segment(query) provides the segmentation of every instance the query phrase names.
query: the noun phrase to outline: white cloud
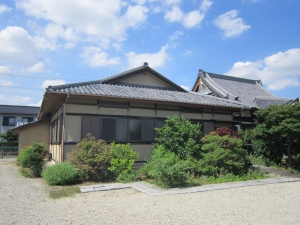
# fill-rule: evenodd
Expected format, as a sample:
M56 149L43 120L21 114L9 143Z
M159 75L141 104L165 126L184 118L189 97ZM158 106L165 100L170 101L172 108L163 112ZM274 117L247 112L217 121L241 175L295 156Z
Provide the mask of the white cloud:
M165 4L170 5L174 5L182 3L181 2L181 0L164 0Z
M51 39L63 38L68 41L72 41L77 42L79 38L78 39L77 35L72 28L68 28L64 29L63 26L52 23L49 23L45 28L45 33L48 38Z
M148 0L133 0L131 1L135 2L140 5L144 5L147 1Z
M41 105L42 101L41 99L38 103L34 104L28 104L28 106L35 106L40 107Z
M174 6L173 5L172 10L167 11L164 18L169 22L181 22L183 18L184 15L180 8L178 6Z
M7 80L7 78L9 74L10 73L11 73L10 69L6 66L0 66L0 86L12 86L13 84L13 82L9 80Z
M251 28L251 26L249 25L245 25L242 18L237 17L238 15L238 11L236 10L232 10L225 13L226 14L221 14L215 21L214 19L214 24L224 32L223 35L225 38L238 36L244 32L245 31Z
M178 5L173 5L171 10L166 11L165 15L164 17L166 21L171 22L179 22L181 23L188 29L192 28L200 24L203 20L205 16L206 11L209 9L212 4L212 0L203 0L198 10L194 10L187 13L182 12L182 11Z
M300 82L296 79L294 79L290 78L292 79L283 79L279 81L276 81L268 86L268 89L271 90L279 90L284 89L288 87L296 87L300 86Z
M120 60L120 58L119 57L113 58L109 58L108 54L98 47L85 47L82 49L83 51L80 56L83 58L84 58L85 63L92 67L102 67L106 66L119 64Z
M279 52L270 56L268 56L261 60L254 62L239 62L235 63L232 69L227 72L228 75L246 78L251 79L262 80L263 84L266 84L269 90L277 90L284 89L291 86L300 86L300 81L299 83L300 75L300 48L296 48L294 49L290 49L284 52Z
M186 50L183 55L189 55L193 54L193 51L189 50Z
M156 68L164 66L167 61L168 59L169 61L169 54L165 51L168 49L168 45L164 45L166 46L161 47L160 51L156 53L146 53L138 54L134 52L130 52L126 54L128 62L128 68L133 68L141 66L144 62L148 62L149 66L153 68Z
M5 6L7 5L2 4L1 6L0 4L0 14L7 12L10 12L12 8Z
M170 39L173 40L175 40L179 38L179 37L184 35L184 32L178 30L176 31L171 35L170 34Z
M37 73L40 73L45 72L45 68L44 63L40 62L37 63L31 67L30 66L27 70L27 72Z
M186 90L189 91L190 89L190 87L188 86L182 85L179 87L181 87Z
M199 24L200 24L200 23L204 18L204 14L200 14L200 12L196 10L194 11L192 11L188 13L188 14L184 16L183 25L187 28L192 28Z
M0 31L0 61L17 63L24 64L22 63L28 64L34 62L38 54L38 50L35 39L29 35L27 31L20 27L14 26L9 26L4 29Z
M73 49L77 46L73 43L68 42L68 44L67 42L64 46L65 49Z
M214 3L210 0L205 0L201 3L200 10L204 12L210 9L210 6Z
M48 20L52 27L47 28L56 30L52 37L61 37L69 40L75 38L76 40L78 34L82 35L84 39L88 38L101 43L101 39L111 39L121 41L125 39L127 29L137 27L146 21L148 9L141 5L131 6L121 0L104 0L100 1L96 0L87 0L83 1L79 0L17 0L16 6L20 9L24 10L25 14L39 19ZM47 34L50 36L52 35L46 30ZM66 34L69 28L69 35ZM123 15L122 12L126 12Z
M30 97L14 96L8 96L0 95L0 104L4 104L11 105L11 104L16 105L20 105L28 103L31 99Z
M45 80L42 85L42 88L47 88L49 86L63 85L67 82L64 80L60 79L57 79L53 80Z
M2 77L0 77L0 87L3 86L1 87L5 86L3 87L8 87L13 85L13 82Z
M147 18L147 17L146 13L149 11L146 7L142 6L133 6L129 5L127 10L125 14L120 18L120 23L123 27L124 32L129 27L135 28L139 26L144 23Z
M4 66L0 66L0 73L3 74L7 74L11 72L9 68L10 67Z

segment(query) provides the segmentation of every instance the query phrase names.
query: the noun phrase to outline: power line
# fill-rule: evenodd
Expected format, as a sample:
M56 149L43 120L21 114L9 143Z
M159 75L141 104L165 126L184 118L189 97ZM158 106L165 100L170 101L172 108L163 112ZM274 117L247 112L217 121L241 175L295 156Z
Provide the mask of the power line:
M36 90L46 90L42 88L31 87L27 87L15 86L4 86L0 85L1 88L6 88L21 89Z
M42 98L43 94L40 95L31 93L26 94L24 93L14 93L8 92L10 93L4 92L0 92L0 94L11 95L26 96L41 96Z
M4 77L7 76L17 77L21 78L40 79L58 79L71 80L78 81L83 79L77 79L58 77L57 78L51 77L40 76L32 75L23 75L19 74L7 73L0 72L0 75Z

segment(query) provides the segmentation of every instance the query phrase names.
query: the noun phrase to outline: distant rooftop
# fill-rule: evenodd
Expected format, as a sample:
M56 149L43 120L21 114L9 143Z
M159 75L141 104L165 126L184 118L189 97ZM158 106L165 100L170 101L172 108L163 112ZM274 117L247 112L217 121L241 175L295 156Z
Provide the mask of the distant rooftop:
M271 104L284 104L293 99L285 98L278 98L266 90L262 85L261 80L255 80L236 77L218 74L207 72L199 69L199 74L194 86L193 90L197 92L196 88L198 80L201 79L202 83L213 92L216 96L230 100L235 100L251 107L260 108L265 108Z
M46 89L49 92L88 95L123 98L126 99L134 99L154 101L183 103L215 106L241 108L247 108L247 105L237 101L225 99L221 99L217 97L213 96L201 95L197 93L189 92L185 90L148 66L148 63L144 63L144 65L100 80L85 82L61 85L54 86L50 86ZM145 71L147 71L170 85L174 90L169 90L164 88L140 85L135 85L118 83L118 79L133 75L133 74Z
M30 106L26 106L8 105L0 105L0 114L15 114L32 115L38 115L38 113L40 109L40 107Z

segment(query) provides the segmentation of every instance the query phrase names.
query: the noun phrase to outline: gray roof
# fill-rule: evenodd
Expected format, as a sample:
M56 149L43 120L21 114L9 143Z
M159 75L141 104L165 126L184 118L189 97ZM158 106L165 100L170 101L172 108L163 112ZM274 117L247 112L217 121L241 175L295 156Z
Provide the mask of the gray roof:
M0 114L13 114L30 115L35 115L37 116L39 112L40 108L40 107L29 106L25 106L7 105L0 105Z
M258 108L264 108L271 104L283 104L287 101L292 99L286 99L278 98L269 92L265 89L263 87L260 80L254 80L223 75L202 71L199 72L199 77L206 86L213 92L218 96L224 98L232 100L238 101L251 107Z
M270 105L276 105L287 104L291 102L292 100L288 98L277 98L271 97L259 96L255 98L255 104L259 107L257 108L263 109L269 106Z
M43 119L33 121L29 123L25 124L12 128L10 129L14 132L18 134L20 130L25 129L23 128L27 129L26 128L34 126L39 124L44 121L48 121L49 120L50 122L50 118L48 117L46 118L41 118Z
M125 85L115 84L91 83L84 82L86 83L68 85L52 86L48 88L48 92L54 92L76 94L92 95L96 96L115 97L129 99L137 99L144 100L159 101L177 103L183 103L204 105L215 106L227 107L240 108L248 108L247 106L239 102L220 98L212 96L203 95L193 92L186 92L166 90L157 88L152 88L136 86Z
M75 83L63 85L54 86L50 86L45 90L52 90L53 88L64 87L70 87L83 85L96 84L101 84L99 83L106 84L120 84L115 82L119 79L123 78L142 71L147 71L164 81L170 85L176 90L178 91L187 92L187 91L170 80L148 66L148 63L145 62L142 66L129 70L119 73L115 75L111 76L98 80L91 81L85 82ZM139 85L142 87L146 87L148 86ZM156 87L150 87L153 88L158 88ZM162 89L167 89L165 88L159 88ZM135 86L139 86L137 85L132 85Z

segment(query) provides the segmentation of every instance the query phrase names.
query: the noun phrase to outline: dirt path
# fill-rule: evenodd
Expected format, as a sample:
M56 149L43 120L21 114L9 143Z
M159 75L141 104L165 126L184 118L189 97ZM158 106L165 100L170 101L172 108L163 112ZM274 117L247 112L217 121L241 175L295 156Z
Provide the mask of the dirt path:
M79 194L74 197L55 200L49 199L46 194L46 185L42 179L29 179L18 176L17 167L12 164L11 160L0 160L0 224L273 224L300 224L300 182L283 183L253 187L247 187L199 193L152 197L131 189L115 191L97 192L85 194Z

